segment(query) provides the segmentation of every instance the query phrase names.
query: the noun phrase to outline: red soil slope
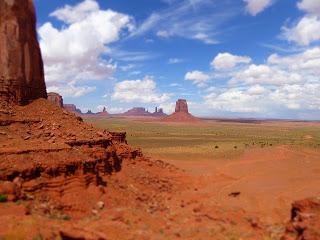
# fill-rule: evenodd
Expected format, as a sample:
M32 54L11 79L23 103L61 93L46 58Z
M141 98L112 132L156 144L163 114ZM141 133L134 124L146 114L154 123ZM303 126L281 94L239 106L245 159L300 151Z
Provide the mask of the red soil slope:
M195 117L189 113L181 112L176 112L160 120L163 122L175 122L180 123L178 122L185 123L198 123L202 121L200 119Z

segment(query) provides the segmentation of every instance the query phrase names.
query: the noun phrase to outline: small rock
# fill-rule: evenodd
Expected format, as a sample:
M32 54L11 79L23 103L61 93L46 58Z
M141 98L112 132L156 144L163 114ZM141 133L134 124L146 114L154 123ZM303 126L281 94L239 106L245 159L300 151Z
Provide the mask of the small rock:
M242 193L240 192L232 192L227 196L233 197L237 197Z
M19 177L16 177L13 181L13 182L17 187L21 188L22 187L23 179Z
M105 136L104 135L104 133L102 132L97 132L97 134L101 137Z
M253 228L260 228L259 219L254 217L250 218L249 217L248 221Z
M98 211L95 209L93 209L92 212L93 215L98 215Z
M29 140L30 138L30 136L26 136L25 138L24 136L24 140Z
M99 203L98 201L96 205L98 209L102 210L103 209L105 205L103 201L99 201Z

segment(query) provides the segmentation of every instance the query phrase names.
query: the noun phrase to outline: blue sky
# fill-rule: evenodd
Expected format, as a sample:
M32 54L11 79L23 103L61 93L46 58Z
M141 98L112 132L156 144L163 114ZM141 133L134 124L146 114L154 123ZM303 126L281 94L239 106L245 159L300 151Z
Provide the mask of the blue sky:
M58 92L63 96L66 103L74 103L83 110L90 109L95 112L106 106L108 111L114 113L121 112L133 107L142 106L151 110L157 106L163 107L167 113L173 112L176 99L187 98L191 112L198 116L320 119L320 0L134 0L67 0L48 1L35 0L38 18L38 32L45 65L46 79L48 90Z

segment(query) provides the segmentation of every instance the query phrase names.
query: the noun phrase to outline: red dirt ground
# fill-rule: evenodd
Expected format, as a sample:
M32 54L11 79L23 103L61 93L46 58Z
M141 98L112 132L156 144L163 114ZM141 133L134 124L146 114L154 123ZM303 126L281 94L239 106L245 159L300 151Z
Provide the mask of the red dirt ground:
M160 121L163 122L174 122L191 123L198 123L202 121L199 118L195 117L189 113L181 112L176 112L168 116L161 119Z
M294 149L288 146L282 146L273 148L263 149L259 148L247 151L243 156L227 160L201 161L197 164L196 161L168 161L178 167L186 170L186 172L195 177L201 193L208 194L208 198L216 204L223 207L230 208L239 208L258 217L267 224L282 223L288 220L288 218L292 202L299 199L320 195L320 189L317 187L320 183L319 172L320 174L320 151L305 149ZM233 192L240 192L239 196L235 197L227 196Z

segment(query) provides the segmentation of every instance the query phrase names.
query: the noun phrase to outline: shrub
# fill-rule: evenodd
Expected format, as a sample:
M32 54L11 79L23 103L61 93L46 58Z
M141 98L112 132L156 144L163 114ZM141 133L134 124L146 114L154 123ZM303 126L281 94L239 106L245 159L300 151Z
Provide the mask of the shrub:
M0 202L6 202L7 200L7 196L3 194L0 194Z

